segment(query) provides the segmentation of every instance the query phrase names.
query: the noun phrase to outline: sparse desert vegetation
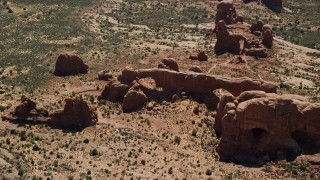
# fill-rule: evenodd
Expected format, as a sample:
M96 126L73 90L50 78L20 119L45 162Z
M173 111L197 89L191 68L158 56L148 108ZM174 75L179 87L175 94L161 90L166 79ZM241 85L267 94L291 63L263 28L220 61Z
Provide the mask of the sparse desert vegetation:
M131 82L121 82L122 71L128 67L141 73L144 69L157 68L163 59L170 58L179 66L180 75L185 73L187 78L191 68L201 72L207 77L222 79L246 77L279 86L276 94L293 94L303 96L303 108L307 102L316 107L320 101L320 25L319 0L299 0L284 1L284 8L282 12L273 12L264 5L254 2L245 4L239 0L233 0L237 13L243 17L245 23L251 24L259 20L272 26L273 40L273 47L268 49L266 58L226 53L220 55L214 54L214 47L217 40L214 30L218 1L172 0L153 1L149 0L57 0L53 1L41 0L0 0L0 178L5 179L253 179L320 179L320 153L301 154L294 159L276 159L282 156L281 152L273 152L274 156L267 155L254 165L241 162L230 162L222 161L217 150L221 139L214 128L219 100L226 94L225 90L217 88L209 97L195 91L191 93L179 88L163 96L171 98L158 98L159 92L166 91L158 87L154 78L142 78L138 85ZM87 72L81 73L74 71L68 76L55 76L56 60L60 54L74 54L88 66ZM103 98L103 93L112 81L118 89L125 88L125 93L112 100L112 93ZM26 97L31 99L38 105L20 116L16 107L22 107ZM127 112L121 99L133 96L133 106L143 101L138 110ZM63 108L67 109L65 99L76 99L80 96L85 105L76 106L74 101L70 102L69 111L64 112ZM206 61L190 60L203 52L208 57ZM88 116L99 119L92 124L80 120ZM49 124L52 117L64 117L55 123L64 127ZM106 74L104 81L96 77L100 71ZM69 129L70 124L63 124L63 120L79 124ZM90 111L82 112L80 107L90 106ZM207 99L213 98L212 107L208 107ZM81 114L76 119L72 120L73 114ZM15 123L7 118L18 119ZM145 92L152 92L144 96ZM223 112L229 115L233 113Z

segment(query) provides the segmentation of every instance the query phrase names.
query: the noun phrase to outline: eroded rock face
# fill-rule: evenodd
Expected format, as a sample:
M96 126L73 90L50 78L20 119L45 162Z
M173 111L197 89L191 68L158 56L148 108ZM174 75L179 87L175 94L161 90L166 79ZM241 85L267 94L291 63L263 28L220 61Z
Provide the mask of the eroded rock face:
M244 48L244 43L248 42L247 41L245 37L240 34L232 34L229 32L225 23L222 19L221 21L220 20L216 25L216 31L217 41L215 45L214 50L216 54L222 54L226 52L229 52L235 54L241 54ZM241 40L243 43L242 47L241 45Z
M139 87L139 84L135 83L129 90L124 97L123 102L123 108L124 112L130 112L141 109L145 104L148 100L147 96L144 93Z
M217 23L221 20L225 21L226 24L233 24L238 22L242 22L243 20L243 18L237 15L235 7L233 5L233 0L221 0L217 5L217 10L215 23Z
M238 24L226 25L224 21L219 21L216 25L216 33L217 41L215 45L214 50L216 54L222 54L226 52L237 54L244 54L248 56L252 56L264 58L267 57L267 49L273 47L273 42L272 27L269 25L265 25L260 21L253 24L250 28L247 26L242 24Z
M56 62L54 74L58 76L64 76L80 74L86 74L88 71L88 65L85 64L82 59L77 56L73 55L65 54L60 54Z
M291 158L303 153L314 153L320 151L320 104L316 104L302 101L302 98L290 95L279 95L271 93L267 93L259 91L244 92L237 97L233 97L229 94L221 98L217 112L215 130L222 136L217 150L222 160L247 161L253 161L264 156L268 156L272 159Z
M93 126L94 125L98 122L98 117L94 110L90 107L89 106L87 102L80 97L76 97L75 99L65 99L65 103L64 109L53 113L50 117L49 124L51 126L61 128L75 129L81 127Z
M112 102L120 102L124 99L123 98L129 90L131 85L125 84L123 84L117 81L110 81L105 87L101 94L101 96L99 96L99 99L104 99L108 100Z
M219 78L201 73L189 72L178 72L166 69L141 69L139 70L132 70L134 73L127 73L125 69L121 75L121 79L131 80L133 81L116 82L109 82L102 93L100 98L118 102L122 101L125 102L131 102L135 96L139 97L137 102L141 102L137 106L141 108L141 105L145 103L145 99L152 100L160 99L164 100L171 99L172 94L183 91L194 96L194 98L201 102L205 103L208 107L212 106L216 107L219 100L213 93L214 90L222 88L230 92L236 96L245 91L252 90L261 90L266 92L275 93L277 89L277 85L270 83L248 78L241 78L235 79ZM143 84L140 80L150 78L155 82L155 87L149 87ZM134 90L131 88L137 86L136 84L139 84L139 88ZM124 110L131 109L138 109L140 108L124 108ZM128 97L130 101L124 100ZM135 76L131 75L135 74Z
M214 49L215 53L219 55L227 52L238 55L243 54L250 56L260 57L263 58L267 57L267 49L273 47L273 42L272 27L269 25L265 25L262 21L258 21L250 26L250 27L242 23L235 21L226 20L222 18L216 18L216 24L215 28L213 32L216 33L217 40ZM233 1L227 2L221 1L223 2L218 3L217 8L219 12L220 6L228 8L233 7Z
M119 81L123 83L129 83L135 80L136 76L137 76L137 72L132 68L130 67L126 67L122 72L122 73L118 78Z

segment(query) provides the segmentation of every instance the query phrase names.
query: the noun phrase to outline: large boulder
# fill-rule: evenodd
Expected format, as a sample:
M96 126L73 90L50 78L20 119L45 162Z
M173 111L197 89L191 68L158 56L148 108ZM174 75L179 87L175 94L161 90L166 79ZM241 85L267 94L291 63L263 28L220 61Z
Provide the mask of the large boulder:
M79 98L79 96L74 99L69 98L65 100L65 105L63 110L60 110L55 112L51 115L50 116L49 125L55 127L61 128L74 129L86 127L95 125L98 121L98 117L96 113L81 96Z
M171 70L176 71L178 72L179 70L178 64L177 63L174 59L170 58L166 58L165 60L164 58L158 66L158 68L162 68Z
M148 100L147 96L144 93L139 87L140 85L136 83L132 86L128 92L124 97L123 102L123 111L126 112L130 112L138 110L142 108Z
M262 38L262 42L267 48L271 48L273 45L273 38L272 31L269 29L265 28L264 32L263 30Z
M129 84L133 82L135 79L136 81L137 73L138 75L137 70L136 72L133 68L129 67L126 67L122 72L120 76L119 75L118 80L122 83Z
M204 61L208 61L208 57L205 52L206 51L199 50L198 49L197 54L193 54L189 56L189 59L193 60Z
M198 55L197 56L198 60L201 61L208 61L208 57L204 51L199 51Z
M236 102L231 98L227 99L223 98L218 104L225 107L218 107L216 119L221 139L217 150L222 160L246 161L250 161L254 162L256 159L268 156L272 159L292 158L302 153L315 153L320 151L320 104L306 102L294 96L286 95L280 95L258 91L252 92L245 92L239 95Z
M77 56L73 55L65 54L60 54L56 62L54 73L55 75L60 76L74 75L81 74L86 74L88 71L88 65L85 64L82 59Z
M119 82L115 81L110 81L105 87L100 96L99 95L99 99L103 99L108 100L112 102L120 102L122 101L124 96L126 95L129 90L131 86L127 84L123 84Z

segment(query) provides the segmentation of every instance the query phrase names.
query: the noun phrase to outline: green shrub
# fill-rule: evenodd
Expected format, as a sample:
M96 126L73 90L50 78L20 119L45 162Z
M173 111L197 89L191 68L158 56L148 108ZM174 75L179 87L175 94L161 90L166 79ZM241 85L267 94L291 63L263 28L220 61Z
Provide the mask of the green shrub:
M174 140L175 144L181 145L180 144L181 142L181 138L177 136L175 136Z
M196 137L197 135L197 130L195 129L193 129L192 134L192 136Z
M89 143L89 139L86 138L83 142L86 144L88 144Z
M212 170L208 169L206 171L206 175L209 176L213 175L212 174Z
M97 156L99 154L97 149L94 149L90 151L90 155L93 156Z

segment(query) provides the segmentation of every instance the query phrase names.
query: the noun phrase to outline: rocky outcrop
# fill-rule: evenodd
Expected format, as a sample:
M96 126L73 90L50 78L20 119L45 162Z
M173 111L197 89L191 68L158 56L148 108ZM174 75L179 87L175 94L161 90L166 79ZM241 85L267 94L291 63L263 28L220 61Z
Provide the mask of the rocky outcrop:
M45 123L46 119L49 115L48 111L42 108L38 108L36 102L33 101L28 98L22 98L21 103L16 107L14 111L10 113L10 115L2 117L3 120L9 121L15 123L23 123L36 124Z
M120 81L120 82L125 84L130 83L136 79L137 73L135 70L130 67L126 67L122 72L123 73L119 76L118 77L118 81Z
M98 121L98 119L97 115L94 110L90 107L86 101L81 98L83 97L77 97L74 99L65 99L65 105L63 110L58 110L60 111L55 112L50 116L49 125L53 127L72 129L82 128L84 127L91 126L95 125Z
M121 82L115 81L110 81L105 87L100 96L99 95L99 99L104 99L108 100L112 102L122 102L124 97L130 88L131 86L131 84L122 84Z
M134 83L134 84L129 90L126 94L123 99L123 108L124 112L130 112L141 109L145 104L148 100L147 96L144 93L139 87L140 85L136 83Z
M82 59L77 56L73 55L65 54L60 54L56 62L54 73L55 75L60 76L64 76L82 74L86 74L88 71L88 65L85 64Z
M222 160L245 161L256 162L257 159L282 159L294 157L302 153L314 153L320 151L320 104L312 103L304 101L302 97L290 95L279 95L271 93L267 93L260 91L251 91L241 93L237 98L229 94L222 97L217 110L217 115L215 121L215 130L221 137L217 150Z
M225 21L226 24L233 24L239 22L243 22L243 18L242 17L237 15L235 7L233 5L233 0L223 0L217 4L217 11L216 16L215 23L217 23L221 20Z
M250 56L260 57L263 58L267 57L267 49L273 47L273 42L272 27L269 25L265 25L262 21L258 21L250 26L250 27L242 23L235 23L237 22L227 20L227 22L222 18L217 18L219 19L216 24L214 31L216 34L217 40L214 49L215 53L219 55L227 52L238 55L243 54ZM232 1L226 3L222 1L221 4L229 4L227 5L222 5L227 7L231 6L230 3L232 4ZM217 6L218 12L219 10L219 2Z
M269 25L265 25L260 21L251 25L251 27L241 24L235 24L227 26L224 21L219 21L216 25L216 33L217 41L215 45L214 50L216 54L222 54L226 52L237 54L244 54L250 56L254 56L263 58L267 57L267 49L273 47L273 42L272 27Z
M179 69L178 65L177 63L174 59L170 58L165 58L167 59L163 59L162 61L158 66L158 68L168 69L170 70L177 71L178 73Z
M240 34L233 34L229 32L225 23L222 19L221 22L220 20L216 25L216 33L217 41L215 45L214 50L216 54L222 54L226 52L229 52L235 54L242 54L242 52L244 48L244 43L248 42L247 41L245 37ZM242 46L241 43L241 42L243 42Z
M127 104L137 97L137 108L132 108L129 104L128 108L122 107L126 110L133 109L140 109L146 100L164 100L171 99L172 94L183 91L194 96L199 102L203 102L209 106L216 106L219 100L213 93L214 90L219 89L225 89L235 96L236 96L245 91L252 90L261 90L266 92L273 93L277 91L277 85L263 81L246 78L229 79L227 78L219 78L201 73L189 72L178 72L166 69L144 69L136 70L130 69L131 73L127 73L126 68L119 77L118 79L125 80L121 82L115 81L109 82L101 94L100 98L118 102L122 102ZM146 85L139 80L146 79L151 78L155 83L155 87L151 87ZM140 85L136 89L137 84L137 82ZM135 87L133 90L132 87ZM128 100L124 99L128 98Z

